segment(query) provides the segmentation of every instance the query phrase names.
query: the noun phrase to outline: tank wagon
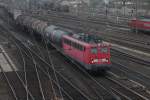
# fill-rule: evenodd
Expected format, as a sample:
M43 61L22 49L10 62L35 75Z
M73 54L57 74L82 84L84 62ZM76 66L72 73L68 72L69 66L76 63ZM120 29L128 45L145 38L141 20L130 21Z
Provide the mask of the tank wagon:
M141 17L134 18L129 21L129 26L130 26L132 31L135 31L136 29L140 31L150 32L150 16L139 16Z
M14 19L19 26L21 26L30 31L34 31L35 36L36 35L39 35L44 38L47 43L52 45L59 51L66 56L82 65L82 67L88 70L88 71L97 72L103 71L104 72L110 69L111 65L110 57L110 44L107 44L102 41L102 39L96 36L82 33L78 33L74 32L71 30L60 27L53 25L48 25L47 22L42 21L38 19L27 16L20 14L16 14L19 16L13 15L15 16ZM12 13L15 14L17 13Z

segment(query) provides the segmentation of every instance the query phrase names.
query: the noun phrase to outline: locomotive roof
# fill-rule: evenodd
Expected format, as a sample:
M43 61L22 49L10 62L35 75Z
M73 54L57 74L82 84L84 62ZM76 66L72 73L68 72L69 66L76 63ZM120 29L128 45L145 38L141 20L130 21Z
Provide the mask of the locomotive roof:
M77 34L73 34L72 37L78 40L85 42L85 43L94 44L102 43L102 38L98 36L91 34L79 33Z
M102 42L103 42L101 38L95 35L84 34L84 36L82 32L82 34L80 33L78 34L74 34L71 36L69 36L65 35L64 37L71 40L79 43L87 46L88 45L92 44L93 45L102 44Z

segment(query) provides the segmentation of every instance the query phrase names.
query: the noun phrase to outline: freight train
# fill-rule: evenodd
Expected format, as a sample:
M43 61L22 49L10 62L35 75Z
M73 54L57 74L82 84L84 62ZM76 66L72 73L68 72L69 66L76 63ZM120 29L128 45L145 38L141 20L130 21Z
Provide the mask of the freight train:
M129 26L130 26L132 31L135 31L137 28L137 31L141 31L150 32L150 16L139 16L141 17L134 18L129 21Z
M38 19L29 16L23 15L19 11L18 11L14 13L11 12L15 21L19 28L20 26L22 27L26 30L34 32L34 35L39 35L44 38L47 44L51 44L52 45L59 51L64 55L81 65L84 68L91 72L105 72L111 68L111 64L110 57L111 57L110 53L110 49L111 45L107 43L103 43L105 42L100 38L94 35L87 34L83 33L77 33L71 30L60 27L53 25L48 25L47 22L42 21Z

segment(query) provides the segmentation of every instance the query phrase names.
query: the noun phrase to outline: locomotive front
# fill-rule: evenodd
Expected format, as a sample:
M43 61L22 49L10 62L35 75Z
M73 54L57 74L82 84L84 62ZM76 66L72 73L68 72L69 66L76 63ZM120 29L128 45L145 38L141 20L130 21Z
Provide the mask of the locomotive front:
M111 57L110 52L110 45L108 44L102 43L100 43L96 45L95 44L91 44L88 50L89 50L88 58L88 62L87 67L88 65L89 70L94 71L104 71L104 72L110 69L111 68L111 64L110 57Z

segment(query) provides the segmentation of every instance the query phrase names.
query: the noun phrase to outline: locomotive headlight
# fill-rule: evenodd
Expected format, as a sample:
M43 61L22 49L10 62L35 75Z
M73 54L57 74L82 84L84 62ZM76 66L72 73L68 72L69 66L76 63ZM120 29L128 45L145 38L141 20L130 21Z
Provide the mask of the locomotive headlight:
M96 63L98 62L98 59L93 59L93 62Z
M91 61L92 64L95 62Z
M108 62L108 59L106 58L102 59L101 58L101 62Z

